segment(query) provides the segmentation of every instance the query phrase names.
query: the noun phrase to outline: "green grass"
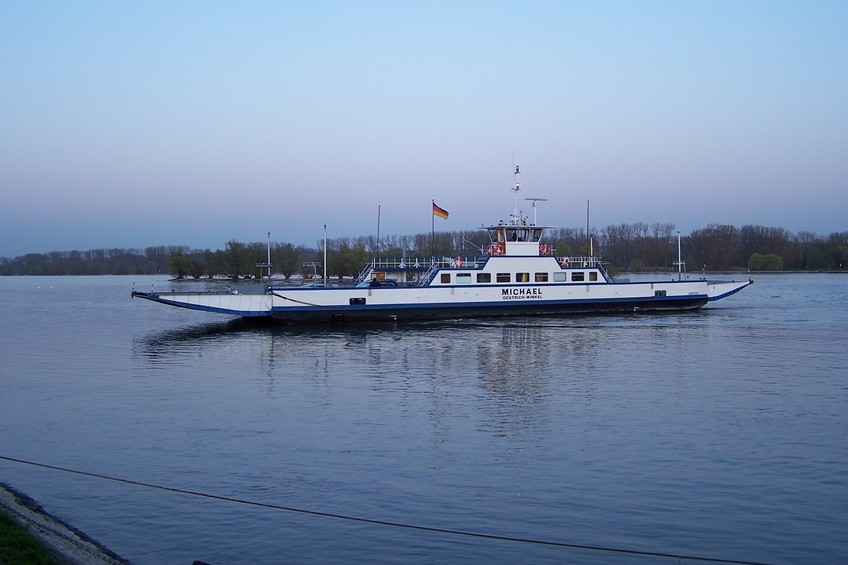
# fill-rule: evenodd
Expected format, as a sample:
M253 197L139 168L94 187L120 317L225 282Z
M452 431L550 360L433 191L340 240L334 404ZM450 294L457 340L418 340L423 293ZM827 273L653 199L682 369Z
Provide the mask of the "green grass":
M37 540L31 536L29 532L7 515L0 512L0 564L5 565L55 565L56 562L45 547Z

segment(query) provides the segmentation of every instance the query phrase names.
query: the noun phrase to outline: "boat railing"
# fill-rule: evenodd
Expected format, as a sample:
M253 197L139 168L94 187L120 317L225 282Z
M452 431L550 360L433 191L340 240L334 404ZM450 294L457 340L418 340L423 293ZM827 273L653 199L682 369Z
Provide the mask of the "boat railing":
M600 258L591 256L558 256L556 257L562 268L602 268L602 262Z
M490 258L489 256L442 256L429 258L417 257L374 257L364 267L356 278L355 285L370 279L375 271L389 272L393 271L416 272L413 278L408 280L419 286L427 286L435 274L439 269L464 270L477 270L482 269ZM606 274L606 270L600 258L592 256L578 256L554 255L562 269L597 268Z
M358 278L362 278L372 271L418 271L423 272L428 271L432 268L455 269L482 269L490 257L486 256L442 256L429 258L415 257L375 257L368 262L360 273ZM582 256L554 255L562 267L585 268L602 268L603 261L598 257L592 256Z
M374 257L369 263L370 269L379 271L392 270L424 270L428 268L430 263L429 258L411 257Z
M354 286L356 286L370 278L370 274L373 269L370 263L366 263L357 276L354 281Z
M426 286L434 276L436 271L440 269L467 270L482 270L490 258L487 256L456 256L454 257L435 257L431 259L431 267L419 278L419 286Z
M471 256L445 256L443 257L431 257L427 258L415 257L386 257L372 258L365 268L377 271L391 271L396 270L411 271L409 270L426 271L434 266L438 268L471 269L482 269L489 257Z
M430 282L440 267L435 261L430 264L428 269L418 278L417 286L427 286Z
M488 256L443 256L441 257L373 257L362 269L355 279L355 285L370 279L375 271L389 272L394 271L417 272L415 279L419 285L426 285L438 269L462 269L467 270L482 269L488 260Z

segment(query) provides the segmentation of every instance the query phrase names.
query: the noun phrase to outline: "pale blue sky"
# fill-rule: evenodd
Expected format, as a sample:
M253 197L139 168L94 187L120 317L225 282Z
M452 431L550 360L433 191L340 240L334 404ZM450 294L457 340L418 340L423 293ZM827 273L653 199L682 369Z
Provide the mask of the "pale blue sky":
M469 229L507 217L510 210L513 158L523 170L521 197L549 198L539 210L539 223L584 227L586 200L591 200L592 226L639 222L673 222L684 234L712 223L755 224L826 234L848 230L848 1L686 1L437 2L340 2L72 2L7 1L0 3L0 256L12 257L29 252L174 244L221 249L228 240L264 241L269 230L274 240L314 245L327 223L329 237L375 234L380 205L382 235L429 232L431 198L452 214L437 230Z

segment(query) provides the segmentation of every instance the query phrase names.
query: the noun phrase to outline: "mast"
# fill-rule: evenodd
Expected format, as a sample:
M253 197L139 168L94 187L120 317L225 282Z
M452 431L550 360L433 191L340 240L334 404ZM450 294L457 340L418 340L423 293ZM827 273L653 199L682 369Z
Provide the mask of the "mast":
M682 268L683 262L682 264L681 245L681 240L680 233L678 230L678 259L677 263L678 267L678 281L682 280Z
M324 229L323 262L323 286L326 287L327 285L327 226L328 225L324 224Z
M511 189L513 192L513 205L512 222L510 223L516 224L520 224L520 220L521 220L517 206L518 193L520 190L520 180L519 182L520 169L519 165L515 165L514 176L515 180L514 185Z

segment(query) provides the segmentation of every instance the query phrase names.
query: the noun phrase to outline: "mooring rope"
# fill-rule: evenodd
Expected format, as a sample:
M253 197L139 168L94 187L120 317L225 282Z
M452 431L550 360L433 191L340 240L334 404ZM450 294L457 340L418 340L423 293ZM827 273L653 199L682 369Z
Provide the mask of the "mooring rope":
M648 551L529 538L421 525L320 511L249 500L160 485L92 472L52 465L0 455L0 460L72 474L175 493L263 508L341 520L443 534L554 547L639 556L738 565L769 565L768 563L750 561Z
M281 295L269 288L271 294L279 298L300 304L308 306L325 308L329 306L326 305L316 304L298 300Z

